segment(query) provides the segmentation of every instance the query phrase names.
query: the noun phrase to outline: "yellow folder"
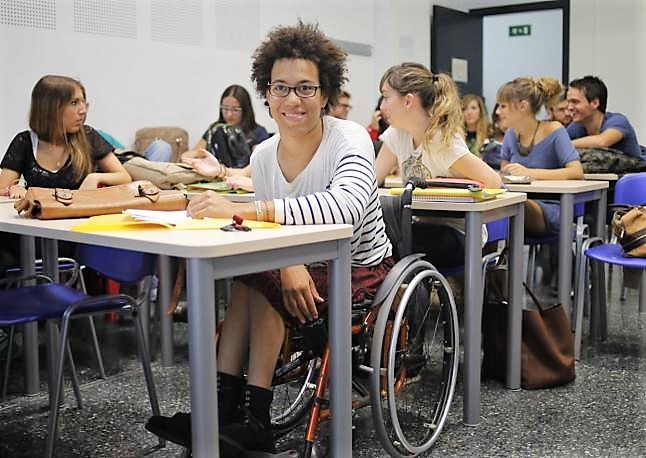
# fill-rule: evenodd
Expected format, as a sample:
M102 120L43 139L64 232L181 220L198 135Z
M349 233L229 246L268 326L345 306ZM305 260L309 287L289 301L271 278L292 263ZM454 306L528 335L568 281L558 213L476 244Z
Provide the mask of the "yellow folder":
M190 219L175 225L159 221L144 221L138 220L127 214L112 214L91 217L85 221L73 227L73 231L86 233L112 231L147 230L192 230L219 229L227 225L232 223L232 220L224 218L216 218ZM242 224L252 229L271 228L281 227L279 223L261 222L253 220L245 220Z

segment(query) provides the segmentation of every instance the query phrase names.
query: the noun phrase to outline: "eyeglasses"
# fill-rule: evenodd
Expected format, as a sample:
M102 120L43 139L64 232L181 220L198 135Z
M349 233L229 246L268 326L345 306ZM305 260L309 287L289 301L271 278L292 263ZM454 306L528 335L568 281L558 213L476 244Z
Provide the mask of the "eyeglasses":
M242 107L241 107L222 106L221 107L221 111L226 112L238 113L242 113L243 110Z
M302 84L295 86L290 86L280 83L273 83L268 85L270 94L276 97L287 97L292 90L300 98L310 98L315 96L317 91L320 87L320 85L316 85Z

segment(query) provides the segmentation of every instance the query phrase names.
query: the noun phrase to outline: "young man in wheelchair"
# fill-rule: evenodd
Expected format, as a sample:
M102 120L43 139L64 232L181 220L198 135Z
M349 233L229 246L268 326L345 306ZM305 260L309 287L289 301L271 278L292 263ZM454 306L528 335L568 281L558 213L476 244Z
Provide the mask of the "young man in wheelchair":
M188 209L192 217L230 217L237 213L244 218L278 222L282 224L313 224L346 223L354 225L354 234L351 241L352 265L352 300L357 303L372 297L394 263L391 245L386 235L377 189L372 142L363 126L326 115L330 104L336 101L346 80L346 54L313 25L300 23L274 29L255 52L252 67L252 79L278 127L278 133L257 146L251 158L250 168L258 201L251 203L233 203L210 191L192 200ZM326 303L327 285L327 266L322 264L302 265L237 278L232 289L231 302L221 334L218 353L218 394L220 437L220 453L224 456L238 456L246 451L275 452L269 414L273 395L271 389L272 377L287 327L302 325L317 319ZM179 413L172 417L152 417L146 426L151 432L190 448L190 414ZM198 151L182 158L204 176L221 176L236 173L218 163L216 159L205 151Z

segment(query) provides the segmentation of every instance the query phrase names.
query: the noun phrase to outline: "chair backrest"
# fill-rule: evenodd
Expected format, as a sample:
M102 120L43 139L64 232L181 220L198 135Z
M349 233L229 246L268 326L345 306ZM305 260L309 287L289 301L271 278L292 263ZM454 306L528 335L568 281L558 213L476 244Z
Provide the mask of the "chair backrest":
M621 177L616 183L614 191L614 203L616 204L639 205L646 204L646 172L641 173L627 174Z
M151 142L157 139L161 139L170 144L173 154L171 162L177 162L181 154L188 149L188 132L183 128L172 126L163 126L161 127L148 127L137 130L135 136L135 148L138 153L143 153Z
M486 224L488 233L488 242L493 242L507 239L509 228L509 218L504 218L502 219L493 221Z
M107 277L120 283L135 283L147 276L155 273L156 255L121 249L82 244L79 244L77 248L76 260L81 264L91 268Z

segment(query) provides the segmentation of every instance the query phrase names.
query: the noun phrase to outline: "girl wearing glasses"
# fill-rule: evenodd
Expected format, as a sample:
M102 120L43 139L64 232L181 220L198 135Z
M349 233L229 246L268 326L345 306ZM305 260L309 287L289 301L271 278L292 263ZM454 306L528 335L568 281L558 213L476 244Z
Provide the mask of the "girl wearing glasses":
M527 176L537 180L552 180L583 179L583 171L579 156L562 124L556 121L540 121L535 117L541 106L548 105L562 96L563 87L557 79L546 77L536 79L528 77L522 77L506 83L498 90L497 97L498 108L496 112L501 129L506 130L503 142L501 156L501 170L503 174ZM525 205L525 227L528 232L535 235L558 232L560 209L558 201L540 200L528 200Z
M187 210L194 217L230 217L236 213L245 218L291 225L346 223L353 225L354 233L351 243L353 303L372 297L393 264L391 244L386 236L375 176L373 147L367 131L357 123L327 116L329 105L337 100L346 77L346 54L313 25L300 23L295 26L275 28L255 52L252 67L252 78L259 94L263 97L278 128L278 133L258 146L251 158L250 169L258 201L250 203L233 203L210 191L193 199ZM286 326L293 327L316 320L327 304L327 266L323 264L299 265L239 278L233 285L230 304L220 339L218 354L218 401L220 425L220 452L222 456L237 456L242 450L272 452L274 447L269 414L272 398L271 383L276 361L283 342ZM160 436L185 445L190 445L190 415L181 413L171 417L152 417L146 428ZM184 158L200 173L215 174L222 166L210 156ZM248 373L245 381L242 376L245 366ZM178 437L177 431L184 431L183 437Z
M256 123L250 96L245 88L235 84L227 87L223 92L220 99L219 119L209 127L198 144L195 149L206 148L210 130L216 125L224 123L241 129L245 135L249 144L252 149L257 145L269 137L267 130L262 126Z

